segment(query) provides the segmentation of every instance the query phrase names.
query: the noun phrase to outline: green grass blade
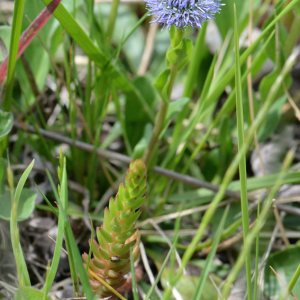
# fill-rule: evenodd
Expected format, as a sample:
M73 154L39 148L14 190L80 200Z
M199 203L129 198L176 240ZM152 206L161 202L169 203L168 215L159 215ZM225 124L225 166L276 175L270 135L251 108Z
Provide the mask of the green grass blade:
M68 238L70 247L71 247L73 254L74 263L78 270L82 286L85 292L87 299L92 300L96 300L96 299L87 276L86 270L85 270L81 256L78 248L71 228L70 223L67 223L67 227L66 228L65 233Z
M234 102L236 94L236 89L234 89L221 109L217 116L209 127L205 135L201 140L196 148L193 152L189 159L189 160L185 167L183 172L186 172L188 168L194 159L197 154L203 146L206 141L210 135L212 131L217 125L223 117L225 114L229 114L233 109L235 103ZM246 70L242 77L242 82L243 84L246 80L247 76L255 67L259 61L262 55L264 55L264 51L271 40L272 37L274 33L272 33L268 39L264 44L262 48L254 59L252 64L250 68ZM209 102L211 100L208 96L205 101ZM199 121L198 119L197 122Z
M149 300L153 292L159 281L163 271L167 264L172 253L175 248L177 240L178 237L176 237L171 249L170 250L167 255L158 274L154 283L149 290L144 300Z
M48 178L50 182L50 184L52 188L52 190L54 194L56 201L59 202L60 200L60 198L58 194L57 189L51 174L47 168L46 171Z
M63 216L64 221L65 225L65 238L68 254L69 263L74 290L75 297L79 297L79 285L77 273L75 260L73 255L74 251L74 246L72 246L70 239L70 234L71 233L67 234L67 229L68 227L69 229L70 225L68 218L66 214L68 199L67 177L66 168L66 161L64 157L63 159L62 174L60 188L59 212L59 214ZM77 248L77 245L75 245L75 248Z
M182 97L186 97L190 98L192 96L193 90L194 87L197 80L197 74L199 71L200 64L201 60L201 56L202 57L200 53L203 52L204 47L205 43L206 30L207 28L208 22L204 22L201 29L199 31L196 42L188 69L187 75L187 79L185 85L183 95Z
M223 287L222 293L224 298L227 299L231 289L232 284L238 275L239 271L240 271L244 264L245 259L250 251L251 246L253 241L259 233L263 226L266 220L269 213L272 201L279 189L282 184L281 181L284 175L287 171L294 157L293 151L290 151L287 155L283 163L282 171L280 175L275 183L273 187L270 191L267 198L264 203L260 216L252 230L249 234L236 262Z
M143 98L141 94L134 86L131 81L118 71L115 67L95 45L92 41L73 17L61 3L59 5L53 14L70 35L74 40L78 44L91 60L93 60L98 67L104 72L110 76L115 87L120 89L129 97L135 97L141 102L143 109L152 121L154 121L154 115L151 109L148 104ZM52 0L42 0L45 5L48 5Z
M47 295L54 281L56 275L59 262L62 249L63 236L64 232L64 219L62 214L58 214L58 233L57 235L55 248L52 261L51 267L47 277L46 278L45 284L43 290L46 296Z
M139 298L137 290L137 286L135 274L134 261L133 255L132 252L132 248L130 248L130 260L131 268L132 284L132 288L133 296L134 300L139 300Z
M195 127L201 114L205 99L211 85L212 79L213 79L214 69L217 57L217 53L215 55L209 69L204 85L198 105L196 110L195 115L190 117L190 123L183 133L182 130L182 122L181 118L186 116L182 111L179 116L180 119L177 120L176 123L177 124L181 124L180 129L176 129L176 125L175 126L173 134L173 140L171 145L170 150L165 157L162 166L164 167L171 161L175 154L180 144L185 143L182 149L175 159L173 163L173 167L178 164L183 155L188 143L187 142Z
M272 30L273 26L284 16L300 2L300 0L292 0L281 12L262 32L258 38L254 41L250 47L246 49L244 53L241 55L240 60L241 65L245 62L247 58L254 50L258 45L263 38L269 34L270 30ZM221 94L225 88L233 78L234 77L235 69L235 65L233 65L220 82L218 82L216 87L212 88L212 92L209 96L207 101L213 103Z
M178 239L175 239L173 245L174 245L174 249L171 255L170 260L169 267L170 271L169 282L172 282L175 274L175 270L176 254L177 254L176 251L178 243ZM181 217L179 214L178 217L177 216L175 224L174 229L174 237L175 237L179 236L179 232L181 223ZM182 210L183 205L181 204L180 204L177 211L180 213Z
M183 269L189 261L193 254L206 229L218 206L223 197L227 187L235 174L240 160L242 156L247 150L249 146L252 141L254 134L264 121L267 114L276 97L277 92L281 86L284 79L291 69L294 64L296 55L291 55L284 66L280 74L272 87L266 100L263 106L257 115L255 122L253 122L249 129L246 137L245 142L242 148L235 157L233 161L227 170L222 182L222 183L218 192L212 201L210 207L205 213L203 217L197 232L192 241L185 252L182 261L182 265L178 271L176 275L174 285L179 279L182 273ZM172 290L172 286L171 284L165 292L166 297L170 296Z
M31 286L30 279L26 264L20 243L19 232L18 227L17 220L18 200L25 183L26 179L27 179L29 174L32 169L34 163L34 159L31 164L27 167L20 179L15 193L13 196L13 175L9 165L8 170L8 178L10 186L12 198L12 208L10 222L10 227L12 247L16 262L19 280L19 284L21 288Z
M48 261L46 273L46 276L45 285L47 285L47 282L49 281L48 277L49 279L49 275L50 269L49 271L50 267L50 261ZM43 292L43 299L41 300L47 300L47 291L45 290L41 291Z
M112 38L115 25L117 17L120 0L113 0L111 6L111 10L109 18L107 31L106 38L107 36L107 41L110 42Z
M71 276L73 285L74 295L75 297L79 297L79 283L77 273L76 265L74 255L74 249L70 240L70 234L72 234L72 229L71 231L70 223L67 222L65 226L65 238L66 246L68 253L68 257L70 269ZM85 287L83 287L83 288L85 292ZM78 246L75 243L76 247Z
M228 214L229 208L229 206L227 206L224 212L221 220L215 235L215 237L212 244L212 247L206 260L205 266L201 272L197 286L196 291L193 297L193 300L200 300L204 286L205 283L215 254L220 240L225 223Z
M87 275L86 271L83 265L83 262L72 231L71 226L67 217L66 212L67 205L68 201L67 182L66 164L64 158L64 164L62 177L60 198L59 203L60 208L58 213L63 216L64 221L65 225L65 230L64 230L67 247L68 255L74 288L74 291L79 292L79 285L78 281L77 270L78 270L80 277L81 282L87 298L88 299L94 300L95 298L94 294L89 281Z
M3 109L5 111L10 111L11 107L13 84L13 76L16 64L19 45L19 41L21 32L22 23L25 0L16 0L14 3L14 9L12 26L12 30L10 42L9 57L8 61L7 78L5 96L4 94Z
M92 243L89 248L88 260L86 264L86 273L87 273L89 268L90 262L92 255ZM94 234L93 223L91 218L90 215L89 215L91 223L91 242L94 238ZM82 290L82 297L83 297L85 293L84 292L84 287Z
M253 299L256 300L257 300L257 295L258 281L259 269L258 271L259 257L259 232L256 237L256 251L255 256L256 254L255 261L255 269L254 286L254 292ZM260 198L258 198L257 209L257 219L259 218L260 212Z
M236 6L234 4L234 27L235 49L235 75L236 97L236 111L237 119L238 141L238 152L242 149L244 145L244 119L243 106L242 89L240 63L239 44L239 40L237 24L236 10ZM246 155L247 154L243 153L239 162L239 175L240 179L241 199L242 220L243 230L243 236L244 244L249 232L249 220L247 188L247 182L246 159ZM250 252L246 259L246 266L247 288L247 296L249 300L253 299L252 298L251 275L251 263Z
M40 193L43 197L44 199L47 203L52 211L56 216L57 217L59 217L59 215L57 211L52 205L48 199L39 188L37 184L35 184L36 187Z

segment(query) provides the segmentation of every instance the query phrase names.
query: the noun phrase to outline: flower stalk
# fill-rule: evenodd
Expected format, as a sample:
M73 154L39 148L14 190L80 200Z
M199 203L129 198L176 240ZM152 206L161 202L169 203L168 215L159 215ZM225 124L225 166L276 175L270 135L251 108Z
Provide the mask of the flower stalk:
M161 82L166 77L162 75L160 82L156 82L162 97L162 101L160 107L154 126L151 138L147 149L144 154L143 159L147 165L150 165L154 153L163 127L169 104L177 72L179 70L187 63L191 55L192 43L188 43L189 40L184 39L185 28L190 26L198 28L202 28L202 23L209 20L211 18L213 18L214 14L219 12L222 5L220 0L145 0L147 9L150 11L149 15L154 15L155 17L151 23L160 23L164 29L165 25L169 29L171 42L171 47L166 55L170 73L167 82ZM166 95L164 92L166 85Z
M159 137L161 132L162 131L166 116L170 100L171 100L171 95L176 77L178 69L178 63L174 64L170 63L170 74L167 89L167 101L162 100L160 106L159 111L156 118L152 134L149 144L144 154L143 159L145 161L146 165L150 165L151 161L157 145L159 141ZM170 31L171 50L175 48L182 42L184 35L184 31L173 26Z

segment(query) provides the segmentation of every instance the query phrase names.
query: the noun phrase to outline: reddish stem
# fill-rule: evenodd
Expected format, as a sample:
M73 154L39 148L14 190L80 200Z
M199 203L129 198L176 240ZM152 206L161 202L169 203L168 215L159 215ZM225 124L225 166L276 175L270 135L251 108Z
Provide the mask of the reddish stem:
M20 56L40 30L48 20L51 16L61 1L62 0L53 0L49 5L45 7L42 11L37 17L23 33L20 38L20 40L17 58L21 57ZM0 66L0 87L7 74L8 60L8 55L4 60Z

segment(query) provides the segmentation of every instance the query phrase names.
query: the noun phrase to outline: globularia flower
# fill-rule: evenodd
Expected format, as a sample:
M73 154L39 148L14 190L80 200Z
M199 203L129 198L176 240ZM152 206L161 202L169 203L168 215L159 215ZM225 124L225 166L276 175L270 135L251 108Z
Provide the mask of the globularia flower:
M184 28L190 26L198 28L202 28L202 23L212 18L214 14L219 12L222 5L220 0L145 0L147 9L150 11L150 15L155 15L156 17L152 23L160 23L170 29L171 26L174 25L178 28Z

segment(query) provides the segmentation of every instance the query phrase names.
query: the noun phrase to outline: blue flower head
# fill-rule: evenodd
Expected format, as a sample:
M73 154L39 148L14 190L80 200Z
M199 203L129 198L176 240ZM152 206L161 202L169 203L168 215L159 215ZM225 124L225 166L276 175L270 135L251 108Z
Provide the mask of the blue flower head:
M155 15L156 17L152 23L161 23L169 29L173 24L178 28L184 28L190 26L198 28L202 28L202 23L212 18L214 14L219 12L222 5L220 0L144 0L146 3L146 8L150 11L150 15Z

